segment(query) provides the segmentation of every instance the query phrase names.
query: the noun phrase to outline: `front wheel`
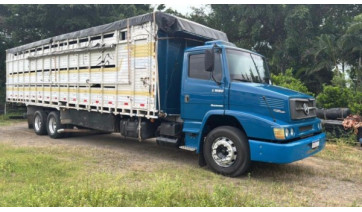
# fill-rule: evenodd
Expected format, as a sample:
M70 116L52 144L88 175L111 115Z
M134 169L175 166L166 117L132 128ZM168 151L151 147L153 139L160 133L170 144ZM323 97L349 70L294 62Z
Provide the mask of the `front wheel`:
M242 131L237 128L229 126L223 126L213 129L207 136L204 145L203 152L207 165L216 172L225 175L229 176L234 177L238 176L246 172L249 167L250 163L250 155L249 144L246 135Z

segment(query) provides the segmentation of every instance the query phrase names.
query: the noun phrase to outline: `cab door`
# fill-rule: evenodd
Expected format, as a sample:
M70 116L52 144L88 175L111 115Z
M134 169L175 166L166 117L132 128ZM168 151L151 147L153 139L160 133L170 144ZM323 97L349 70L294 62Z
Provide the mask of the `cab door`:
M208 111L214 110L225 111L225 92L223 80L223 71L222 67L221 53L215 53L214 66L214 70L212 73L205 70L205 51L201 51L187 54L187 59L184 64L188 64L186 70L184 68L181 96L181 116L184 120L201 122Z

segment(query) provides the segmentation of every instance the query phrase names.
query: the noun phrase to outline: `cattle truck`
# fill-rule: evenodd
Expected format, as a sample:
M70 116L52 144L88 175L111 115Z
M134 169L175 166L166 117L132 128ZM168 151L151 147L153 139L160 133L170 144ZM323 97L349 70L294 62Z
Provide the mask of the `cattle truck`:
M173 146L199 154L199 164L208 166L217 173L229 176L238 176L247 171L251 161L257 161L282 164L300 160L321 151L325 145L325 135L321 130L321 122L316 116L315 99L311 96L284 88L272 85L266 59L260 54L240 48L229 42L226 34L222 32L185 19L161 12L154 12L103 25L57 36L6 50L6 100L10 103L21 103L27 106L28 125L39 135L48 135L54 139L63 137L66 133L79 129L91 129L113 133L119 133L123 136L140 140L154 138L158 144Z

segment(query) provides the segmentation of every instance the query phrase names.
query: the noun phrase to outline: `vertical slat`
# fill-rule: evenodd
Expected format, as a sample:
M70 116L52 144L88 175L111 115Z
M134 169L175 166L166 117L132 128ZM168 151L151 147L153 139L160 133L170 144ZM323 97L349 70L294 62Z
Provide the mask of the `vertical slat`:
M50 99L49 103L52 104L52 95L53 97L52 93L53 89L52 84L52 73L53 75L52 70L53 66L52 61L52 56L50 56L49 72L49 82L50 80L49 85L50 92L49 97ZM51 52L52 51L51 44L50 45L49 51Z
M153 17L155 28L155 51L156 55L155 59L156 75L156 94L158 107L157 110L160 111L161 111L160 102L160 96L159 79L158 62L157 56L158 52L158 45L157 28L155 16L156 14L154 11L153 16Z
M118 108L119 102L118 94L119 84L118 80L119 72L119 66L120 66L118 57L119 41L119 30L116 30L114 35L116 36L116 40L115 55L115 60L114 60L116 72L115 83L116 94L115 99L115 111L116 113Z
M89 51L88 54L88 75L89 79L87 80L91 81L92 77L91 66L91 51ZM91 84L88 84L88 110L92 109L91 108L92 100L92 93ZM91 42L91 38L89 35L88 39L89 43Z
M18 85L17 88L17 99L15 100L19 101L20 97L20 89L19 85L20 87L19 82L20 82L19 77L20 79L19 75L20 59L19 59L20 57L18 52L17 65L17 76L16 74L17 78Z
M70 90L69 85L70 79L69 66L70 60L70 56L71 55L67 54L67 97L66 102L67 100L66 104L68 108L69 107L70 97ZM67 39L67 48L66 48L68 51L69 47L69 39Z
M79 59L79 53L77 53L77 72L76 89L77 87L76 92L76 106L79 111L79 107L80 101L79 102L80 97L80 93L79 82L80 77L79 62L80 64ZM79 48L80 47L79 38L78 36L77 41L77 48Z
M28 59L28 79L29 77L28 82L28 87L29 91L28 93L29 97L28 98L28 102L31 102L31 61ZM28 57L31 55L31 51L29 48L29 53Z
M35 59L35 87L34 85L35 89L35 103L38 104L38 79L37 70L38 68L37 59ZM35 51L36 53L36 50Z
M42 89L42 105L44 102L44 57L41 57L42 67L42 83L41 81ZM44 53L44 46L42 46L42 56Z
M101 95L102 93L101 98L101 109L103 112L104 104L104 73L103 64L101 64ZM104 39L104 34L101 34L101 45L103 45ZM104 56L103 51L101 53L101 60L103 60Z
M58 102L58 107L60 104L60 99L61 101L60 97L61 99L60 95L61 91L60 82L60 76L61 58L59 54L58 56L58 70L57 75L58 73L57 82L58 94L57 98ZM58 51L60 51L60 41L58 41Z
M149 35L147 39L149 44L148 45L149 64L148 68L149 74L149 91L147 99L147 118L149 118L150 112L151 95L152 85L152 35L153 34ZM149 25L149 32L152 32L152 23L150 20Z
M23 96L22 101L24 102L26 101L25 96L25 52L27 51L23 51L23 60L22 58L23 62L22 64L23 66L23 75L22 73L23 77L23 82L22 80L23 84L22 82L23 85L22 98Z

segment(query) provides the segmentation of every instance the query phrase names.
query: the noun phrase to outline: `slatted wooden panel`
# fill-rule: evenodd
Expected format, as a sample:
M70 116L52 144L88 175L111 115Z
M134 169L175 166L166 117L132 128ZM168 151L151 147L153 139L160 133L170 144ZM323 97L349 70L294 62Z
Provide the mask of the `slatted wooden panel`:
M149 22L140 26L133 26L129 28L129 39L122 40L121 33L128 30L114 31L95 36L61 41L48 45L41 46L13 54L7 53L6 67L7 77L7 101L48 107L63 108L71 108L83 110L120 114L132 116L143 116L149 118L157 118L156 97L157 86L155 74L156 54L154 48L154 36L150 34L155 31L153 23Z

